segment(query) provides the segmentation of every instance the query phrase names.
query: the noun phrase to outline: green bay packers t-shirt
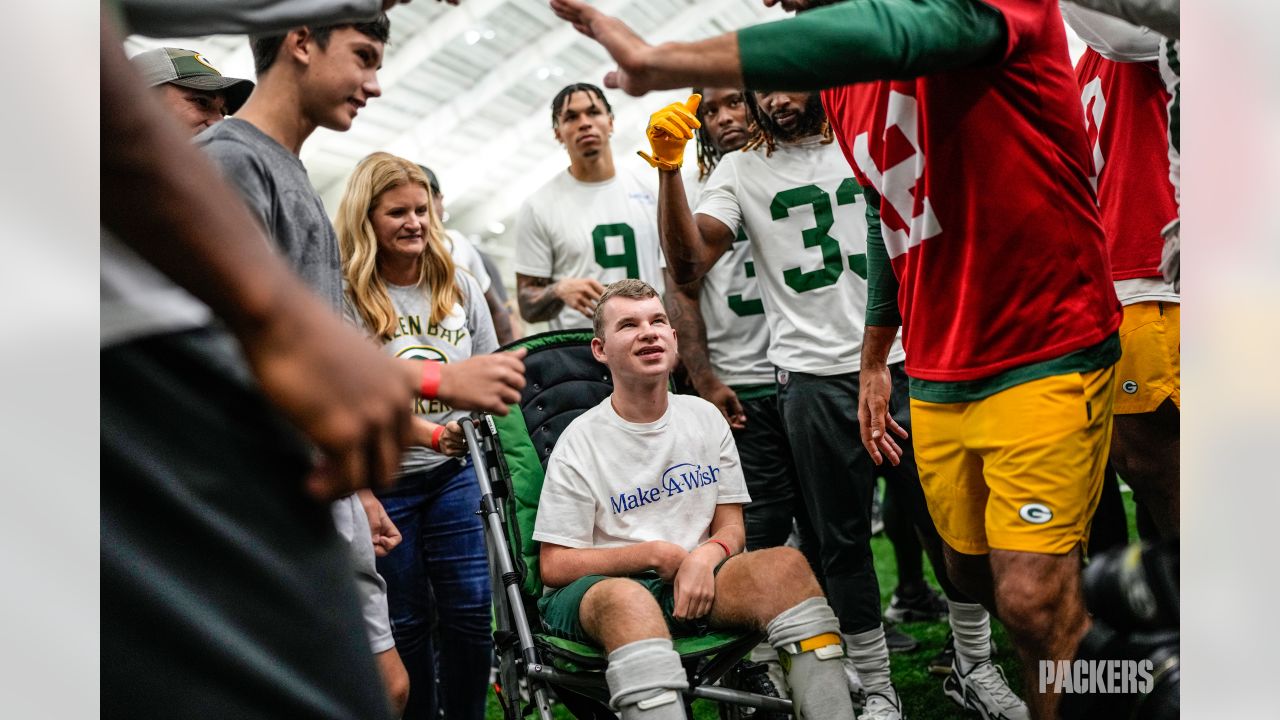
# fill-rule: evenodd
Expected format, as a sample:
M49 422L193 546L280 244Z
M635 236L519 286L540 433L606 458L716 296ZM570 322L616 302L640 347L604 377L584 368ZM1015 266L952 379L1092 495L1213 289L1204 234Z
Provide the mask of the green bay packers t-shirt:
M716 407L696 396L668 394L668 411L653 423L632 423L622 419L613 409L610 396L571 422L562 435L549 459L533 536L534 540L575 548L618 547L654 540L668 541L689 550L706 541L717 504L750 503L731 429Z
M770 156L763 147L724 156L700 195L696 212L719 220L735 234L744 230L752 251L752 264L771 338L767 359L782 370L827 376L857 371L865 326L864 317L867 299L865 202L839 147L816 136L777 146ZM888 362L900 362L905 358L899 341L895 340Z
M397 314L397 328L392 338L383 344L384 352L397 358L431 360L447 363L465 360L473 356L494 352L498 345L490 313L477 281L467 272L459 270L455 277L462 296L462 303L454 305L452 312L439 323L430 323L431 311L430 289L424 286L398 286L387 283L388 293ZM469 412L455 409L439 400L414 398L414 413L433 423L442 424L465 417ZM445 462L446 456L421 446L412 446L403 453L400 474L429 469ZM363 321L347 295L344 308L346 316L357 325L364 326Z
M558 280L565 278L593 278L605 285L626 278L640 278L662 294L664 287L657 224L656 180L641 176L628 169L619 169L613 179L596 183L580 182L565 171L528 198L520 210L517 222L515 271L523 275ZM566 306L550 323L552 329L590 328L592 319Z

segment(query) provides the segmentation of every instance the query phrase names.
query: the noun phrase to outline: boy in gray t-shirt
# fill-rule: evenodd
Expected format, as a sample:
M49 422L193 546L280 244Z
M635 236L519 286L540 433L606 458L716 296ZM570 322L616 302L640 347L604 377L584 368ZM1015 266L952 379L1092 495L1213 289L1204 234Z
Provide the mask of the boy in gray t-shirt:
M367 100L380 94L376 74L389 33L389 22L383 15L367 23L302 28L279 35L254 37L251 42L259 86L238 113L197 136L196 142L220 167L261 222L274 243L305 282L339 314L343 306L341 257L336 233L298 155L303 143L318 126L345 132ZM384 579L376 572L374 549L369 519L356 493L336 501L331 508L338 531L351 543L356 588L361 604L367 635L397 717L408 700L408 676L393 643ZM309 63L301 64L296 56L298 42L304 44Z

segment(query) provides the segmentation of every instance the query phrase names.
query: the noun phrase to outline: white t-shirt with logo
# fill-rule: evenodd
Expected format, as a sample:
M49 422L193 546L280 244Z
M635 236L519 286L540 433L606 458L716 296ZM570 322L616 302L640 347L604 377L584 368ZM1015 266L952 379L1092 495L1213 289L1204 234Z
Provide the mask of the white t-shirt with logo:
M390 340L379 340L385 353L400 359L437 361L443 363L460 362L475 356L491 353L498 349L496 335L486 301L475 279L462 268L455 272L455 281L461 294L461 304L455 303L450 314L437 323L431 322L431 290L424 286L400 286L386 283L388 295L396 312L397 327ZM413 413L433 423L443 425L469 415L468 411L453 408L439 399L419 398L413 399ZM428 448L415 445L407 448L402 455L399 475L429 469L444 463L447 457ZM349 296L344 293L344 315L355 325L364 327L364 323Z
M740 227L731 247L703 277L699 302L705 329L708 359L717 378L726 385L737 386L774 383L773 366L767 356L770 338L759 288L755 278L755 268L750 244ZM696 172L693 178L685 177L685 185L690 207L694 207L705 183L696 180Z
M731 429L718 410L708 402L693 396L668 394L668 411L653 423L629 423L617 415L609 397L574 420L561 435L549 459L533 536L534 540L575 548L608 548L656 540L674 543L690 551L707 540L716 505L750 503Z
M527 276L557 279L565 278L593 278L605 285L626 278L640 278L662 293L664 288L660 247L657 226L656 178L641 176L632 170L619 168L612 179L597 183L579 182L567 170L527 198L519 213L516 230L516 272ZM567 307L549 322L552 330L591 327L591 319Z
M701 194L696 212L718 219L734 233L744 230L752 248L753 262L771 338L768 359L780 369L825 376L854 372L858 369L867 300L865 200L838 145L814 136L792 144L779 145L768 158L764 147L726 154L720 161ZM900 338L895 340L888 359L890 364L904 361Z

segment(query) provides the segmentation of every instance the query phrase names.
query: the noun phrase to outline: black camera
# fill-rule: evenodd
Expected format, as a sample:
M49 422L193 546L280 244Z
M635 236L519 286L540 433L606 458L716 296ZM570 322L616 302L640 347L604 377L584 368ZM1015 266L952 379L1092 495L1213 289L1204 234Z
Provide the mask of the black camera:
M1152 544L1138 543L1112 550L1093 559L1082 575L1086 604L1093 617L1093 625L1082 640L1072 667L1075 684L1062 699L1059 716L1066 720L1103 717L1148 720L1175 720L1180 713L1179 554L1177 539ZM1098 677L1100 673L1108 681L1085 686L1080 676Z

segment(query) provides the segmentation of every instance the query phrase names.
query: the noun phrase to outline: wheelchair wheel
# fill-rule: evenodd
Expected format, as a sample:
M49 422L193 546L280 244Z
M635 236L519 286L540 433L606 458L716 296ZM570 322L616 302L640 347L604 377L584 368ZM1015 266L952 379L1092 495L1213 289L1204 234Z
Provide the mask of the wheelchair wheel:
M724 687L771 697L781 696L768 674L766 664L743 660L725 675L721 683ZM720 720L787 720L792 715L767 710L728 704L720 704L719 709Z

